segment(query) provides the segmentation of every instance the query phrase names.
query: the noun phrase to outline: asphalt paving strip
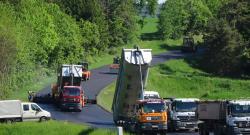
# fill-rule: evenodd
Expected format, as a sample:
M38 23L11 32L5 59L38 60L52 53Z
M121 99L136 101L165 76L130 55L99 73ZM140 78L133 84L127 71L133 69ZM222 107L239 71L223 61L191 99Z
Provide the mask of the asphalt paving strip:
M82 112L63 112L52 104L38 104L44 109L50 111L53 119L67 121L82 124L86 124L95 128L115 128L115 126L113 122L113 118L112 113L105 110L101 107L98 105L87 105L83 108ZM116 74L110 74L109 71L109 66L104 66L99 68L91 70L91 79L83 83L83 88L88 98L93 99L98 95L101 90L116 80L117 76ZM160 63L166 62L167 60L184 58L186 55L182 53L178 50L172 50L174 51L170 51L156 55L154 55L152 61L151 65L153 66ZM50 86L49 85L38 93L45 94L50 92ZM194 135L197 133L191 132L189 133L170 133L173 135Z

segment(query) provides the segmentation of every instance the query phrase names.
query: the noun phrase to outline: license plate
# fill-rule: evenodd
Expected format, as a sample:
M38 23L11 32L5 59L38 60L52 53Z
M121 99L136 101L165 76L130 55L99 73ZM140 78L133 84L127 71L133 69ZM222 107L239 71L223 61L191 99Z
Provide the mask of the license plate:
M69 107L69 109L74 109L74 107Z

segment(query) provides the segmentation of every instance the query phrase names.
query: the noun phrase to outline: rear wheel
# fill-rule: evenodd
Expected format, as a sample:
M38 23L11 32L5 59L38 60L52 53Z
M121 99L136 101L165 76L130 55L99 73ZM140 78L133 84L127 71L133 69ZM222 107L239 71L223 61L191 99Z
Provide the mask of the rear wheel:
M40 119L40 123L41 122L47 121L47 118L45 117L41 117Z

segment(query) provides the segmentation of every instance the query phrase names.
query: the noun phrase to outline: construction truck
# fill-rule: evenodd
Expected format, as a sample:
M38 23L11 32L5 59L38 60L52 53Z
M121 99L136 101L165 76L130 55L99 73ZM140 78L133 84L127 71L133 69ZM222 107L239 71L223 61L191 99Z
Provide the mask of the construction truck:
M194 38L192 37L187 36L183 37L183 45L181 51L185 53L186 52L196 52L197 51L197 47L194 42Z
M90 80L91 73L88 68L88 63L87 62L83 62L81 63L82 67L82 80L85 81Z
M230 101L201 101L198 103L197 116L200 121L202 121L198 124L199 130L199 134L202 135L208 135L212 132L216 135L249 135L250 133L250 100L234 100Z
M109 73L113 74L117 74L119 70L119 68L120 58L118 57L114 57L113 60L113 65L112 63L109 67Z
M84 105L84 92L81 86L82 74L82 65L70 65L62 64L58 69L57 83L54 85L52 85L52 98L57 105L63 110L69 109L70 110L76 110L81 111Z
M171 101L171 107L169 107L169 111L170 117L168 123L169 131L174 131L184 129L189 129L198 130L198 120L196 116L197 104L197 103L199 100L200 99L192 98L173 98Z
M120 65L113 102L112 107L114 124L122 126L129 131L140 133L143 132L151 132L149 131L156 132L165 133L167 130L167 119L166 106L164 100L160 99L145 99L143 94L145 89L148 76L149 68L152 58L151 49L142 49L136 48L138 49L123 49L121 57Z

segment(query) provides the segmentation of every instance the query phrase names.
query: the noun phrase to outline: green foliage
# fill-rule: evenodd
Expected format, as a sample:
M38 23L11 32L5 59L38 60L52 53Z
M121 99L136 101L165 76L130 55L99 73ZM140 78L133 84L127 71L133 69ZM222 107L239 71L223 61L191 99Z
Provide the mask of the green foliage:
M192 1L194 0L167 0L163 5L160 16L159 27L160 32L163 34L163 38L178 38L182 36L183 35L191 34L191 35L195 34L199 34L205 26L206 26L209 19L212 15L208 7L200 0Z
M59 63L72 63L79 62L83 55L82 38L81 33L76 21L61 11L57 5L51 3L49 4L39 0L24 0L18 1L12 0L10 1L6 0L0 2L0 50L1 54L0 56L1 60L0 65L1 69L0 78L0 100L10 95L13 91L18 92L28 84L38 81L48 75L47 69L43 67L56 65Z
M137 24L136 11L135 9L133 0L127 0L125 1L122 0L118 1L111 1L108 6L110 16L108 16L108 19L110 23L109 27L110 33L110 46L113 47L121 46L128 43L130 41L131 41L137 37Z
M206 30L205 43L208 47L207 52L204 57L204 61L207 61L203 65L208 71L223 75L227 74L228 75L235 75L239 76L243 74L250 74L249 70L250 64L250 56L249 58L250 52L250 22L249 23L250 16L250 2L246 0L240 1L242 0L232 0L224 4L221 7L216 17L216 19L212 19L209 23L209 25Z

